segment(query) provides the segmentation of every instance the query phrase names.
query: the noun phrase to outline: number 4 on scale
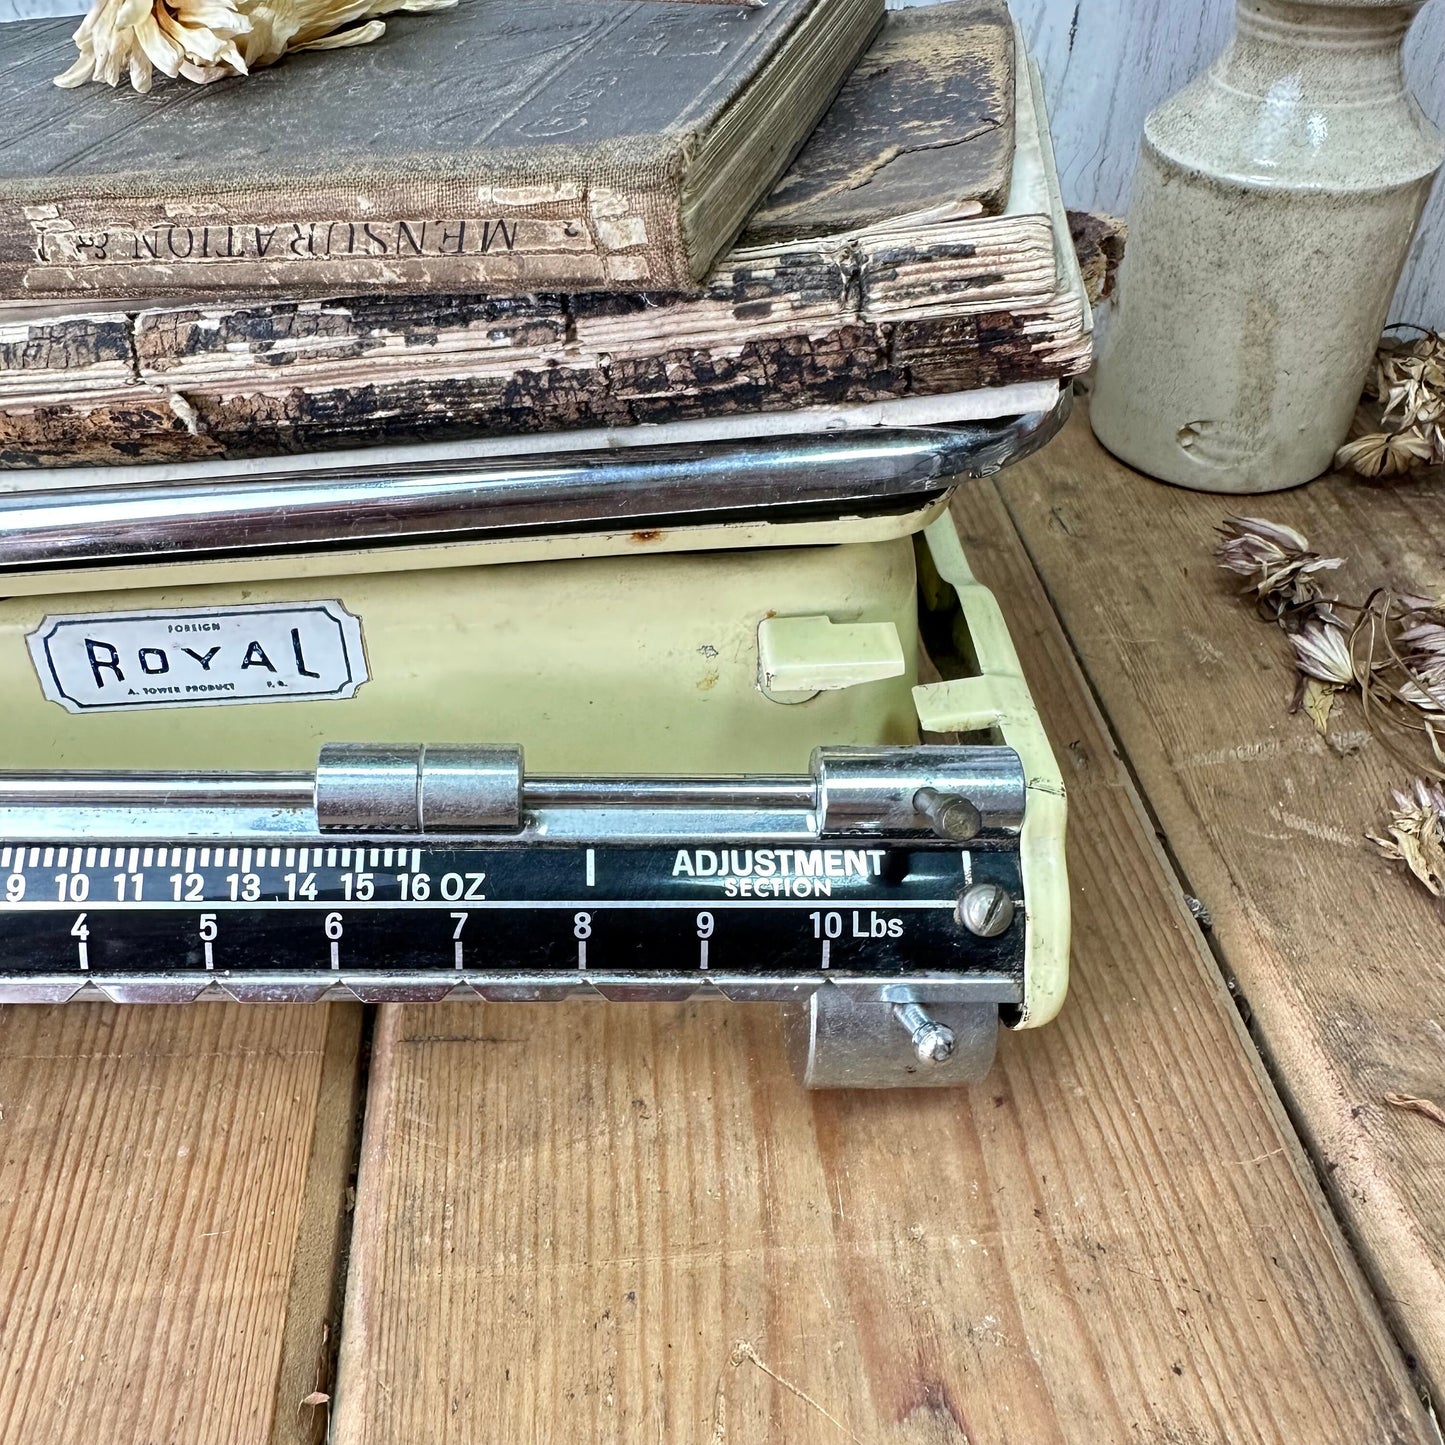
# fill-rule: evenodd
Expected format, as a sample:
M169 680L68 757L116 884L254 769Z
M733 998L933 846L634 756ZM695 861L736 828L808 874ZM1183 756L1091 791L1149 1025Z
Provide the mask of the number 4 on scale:
M82 912L76 918L70 930L70 935L78 940L78 959L81 970L89 971L88 942L90 931L86 922L87 914Z

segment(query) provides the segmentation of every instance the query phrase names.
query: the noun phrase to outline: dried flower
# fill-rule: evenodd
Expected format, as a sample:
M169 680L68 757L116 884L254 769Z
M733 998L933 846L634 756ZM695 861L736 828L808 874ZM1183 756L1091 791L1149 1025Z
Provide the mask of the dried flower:
M1309 619L1289 638L1296 656L1296 665L1301 675L1293 710L1305 709L1321 736L1328 736L1328 723L1337 692L1355 682L1353 660L1343 626L1331 616L1331 620Z
M1445 719L1445 658L1440 663L1418 671L1399 686L1398 696L1424 713Z
M1397 432L1368 432L1342 445L1336 452L1335 465L1340 468L1349 468L1366 477L1386 477L1406 474L1414 468L1431 460L1433 449L1431 440L1413 430L1403 429Z
M1395 593L1395 602L1403 612L1413 614L1429 614L1436 620L1445 620L1445 597L1429 597L1417 594Z
M1440 782L1421 777L1416 779L1409 790L1392 789L1391 799L1397 810L1406 811L1412 810L1431 811L1445 819L1445 788Z
M1411 791L1392 790L1393 806L1384 837L1373 834L1366 835L1386 858L1404 863L1434 897L1445 896L1445 820L1445 791L1437 784L1417 777Z
M67 89L93 80L116 86L125 75L135 91L149 92L155 71L204 84L271 64L290 51L333 48L369 43L384 33L385 24L373 16L398 11L424 11L452 7L458 0L96 0L74 35L80 58L54 82Z
M1394 638L1400 664L1407 676L1398 691L1401 698L1428 713L1445 719L1445 624L1439 610L1432 605L1403 612L1401 625Z
M115 87L125 73L136 91L149 92L154 68L173 77L181 73L194 81L208 78L207 72L220 65L230 65L234 72L244 72L245 63L233 41L248 29L250 22L227 0L151 4L151 0L96 0L73 36L81 57L54 82L67 89L95 79Z
M1257 572L1271 572L1308 554L1308 541L1302 534L1288 526L1257 518L1249 518L1230 515L1217 528L1225 539L1216 546L1215 553L1221 565L1243 576L1251 577Z
M1247 579L1246 592L1253 592L1262 613L1288 627L1300 626L1312 618L1339 623L1323 597L1315 574L1342 566L1343 558L1326 558L1310 550L1307 539L1293 528L1263 519L1228 515L1218 529L1223 539L1216 545L1214 554L1220 566Z
M1445 369L1436 351L1434 335L1430 333L1407 351L1389 350L1381 353L1376 386L1377 397L1384 403L1382 418L1397 415L1408 426L1422 420L1433 420L1445 412Z
M1359 607L1350 642L1367 728L1391 755L1413 770L1427 771L1445 779L1445 613L1437 600L1396 593L1380 587ZM1422 756L1418 743L1423 738L1429 756Z
M1298 530L1265 519L1230 516L1218 529L1223 539L1215 545L1215 557L1225 569L1247 579L1246 595L1253 595L1260 615L1279 624L1290 637L1298 677L1291 711L1305 711L1324 737L1339 693L1348 690L1359 694L1367 735L1410 770L1445 778L1445 597L1426 597L1377 587L1362 604L1321 596L1318 575L1342 565L1344 559L1319 557Z
M1401 475L1423 464L1445 464L1445 342L1437 333L1425 330L1411 342L1389 334L1383 339L1365 387L1365 395L1379 403L1379 426L1373 428L1364 412L1357 418L1353 437L1336 452L1335 464L1371 477Z
M1350 685L1354 680L1353 661L1344 631L1337 625L1311 620L1289 638L1295 652L1297 669L1306 676L1338 687Z
M1403 646L1405 661L1429 666L1438 660L1445 660L1445 621L1441 620L1438 610L1432 603L1422 607L1412 606L1406 610L1396 641Z

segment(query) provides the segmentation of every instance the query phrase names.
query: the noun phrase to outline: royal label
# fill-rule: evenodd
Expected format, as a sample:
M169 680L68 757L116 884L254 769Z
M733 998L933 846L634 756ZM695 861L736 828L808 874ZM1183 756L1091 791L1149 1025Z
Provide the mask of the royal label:
M27 640L44 695L74 713L351 698L368 677L359 619L334 600L245 606L47 616Z

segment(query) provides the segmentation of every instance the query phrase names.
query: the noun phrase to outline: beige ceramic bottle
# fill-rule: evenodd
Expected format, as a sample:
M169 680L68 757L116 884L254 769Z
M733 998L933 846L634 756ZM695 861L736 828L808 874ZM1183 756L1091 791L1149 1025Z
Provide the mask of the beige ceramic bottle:
M1158 108L1147 120L1130 213L1130 233L1119 285L1119 305L1100 360L1090 414L1097 437L1122 460L1162 480L1204 490L1250 494L1294 486L1325 471L1346 433L1419 216L1442 158L1442 140L1405 88L1400 46L1419 3L1371 3L1367 0L1238 0L1235 41L1209 72Z

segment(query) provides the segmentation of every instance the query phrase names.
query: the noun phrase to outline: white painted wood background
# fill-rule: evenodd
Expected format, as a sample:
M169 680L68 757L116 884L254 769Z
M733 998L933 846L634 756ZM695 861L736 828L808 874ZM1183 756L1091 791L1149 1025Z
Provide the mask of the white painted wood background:
M1224 47L1232 30L1233 0L1007 0L1043 73L1063 195L1068 205L1125 214L1144 118L1157 104L1207 67ZM1445 331L1445 180L1437 181L1392 308L1391 320L1409 320ZM1435 124L1445 126L1445 0L1432 0L1417 18L1406 45L1407 71L1415 95ZM889 0L891 8L930 0Z
M1234 0L1009 0L1044 75L1064 195L1069 205L1124 213L1144 116L1160 101L1205 67L1225 44L1231 28ZM1437 184L1394 304L1392 319L1411 320L1445 330L1445 183ZM1415 95L1436 124L1445 124L1445 0L1432 0L1416 21L1407 46L1407 66ZM0 19L79 13L86 7L75 0L0 0ZM888 0L894 7L931 0ZM0 29L0 59L5 49Z

